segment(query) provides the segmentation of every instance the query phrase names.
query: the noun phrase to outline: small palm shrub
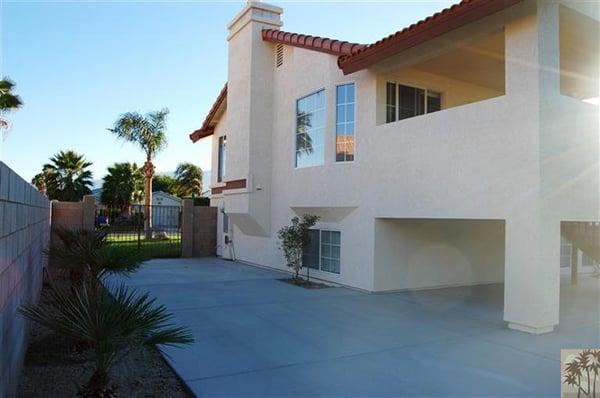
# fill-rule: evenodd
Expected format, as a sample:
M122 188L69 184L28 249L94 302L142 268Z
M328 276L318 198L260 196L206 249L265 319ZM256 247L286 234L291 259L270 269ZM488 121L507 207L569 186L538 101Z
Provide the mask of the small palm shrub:
M109 370L121 352L128 347L136 345L152 346L189 344L193 342L193 336L187 328L174 326L171 322L173 317L164 306L158 304L146 294L140 294L122 285L116 288L111 294L101 285L87 282L76 288L64 291L54 288L49 291L49 300L41 304L21 307L20 312L26 317L78 343L85 343L93 348L95 355L95 371L84 389L84 395L93 397L110 395L109 378Z
M318 222L319 218L317 215L305 214L300 218L296 216L292 218L291 225L282 227L278 232L278 237L281 241L280 245L286 260L287 266L293 269L295 273L295 279L299 279L299 273L303 266L302 262L303 248L308 244L310 239L309 234L309 230Z
M86 281L100 281L107 273L130 273L138 269L144 259L139 253L110 245L107 239L108 230L72 230L62 227L56 227L53 231L58 239L51 243L46 253L52 265L69 271L72 284L76 287Z

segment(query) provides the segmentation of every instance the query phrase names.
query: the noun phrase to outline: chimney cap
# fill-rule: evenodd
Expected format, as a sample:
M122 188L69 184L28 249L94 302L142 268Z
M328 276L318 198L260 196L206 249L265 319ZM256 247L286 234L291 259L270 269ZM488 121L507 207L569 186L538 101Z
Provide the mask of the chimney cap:
M247 0L246 6L237 14L227 26L230 31L234 25L247 14L250 13L250 19L275 26L281 26L283 25L279 16L283 13L283 9L277 6L262 2L261 0Z

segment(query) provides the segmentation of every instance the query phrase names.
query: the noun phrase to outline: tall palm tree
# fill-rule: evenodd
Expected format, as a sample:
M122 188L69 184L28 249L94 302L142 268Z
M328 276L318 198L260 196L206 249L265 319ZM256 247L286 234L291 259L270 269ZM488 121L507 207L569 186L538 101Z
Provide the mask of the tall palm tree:
M73 151L61 151L51 158L49 163L44 165L43 169L48 197L50 200L70 201L74 202L79 201L86 195L91 194L92 178L92 173L88 168L93 164L85 160L84 156Z
M143 187L144 177L141 169L134 163L126 163L116 163L112 166L108 166L108 173L103 179L101 198L101 202L106 205L119 208L126 211L132 203L141 201L143 196Z
M123 114L115 123L113 128L107 129L118 137L124 140L138 145L146 155L146 160L144 164L144 175L145 181L144 188L145 222L146 238L152 238L152 212L150 208L152 201L152 181L155 171L153 160L154 155L166 147L167 143L166 134L166 121L169 111L165 107L164 109L143 115L136 112L131 112Z
M8 111L21 107L22 103L20 97L12 93L12 91L15 85L11 80L7 78L3 78L0 82L0 115ZM0 130L9 128L9 124L7 120L1 117L0 118Z
M201 168L191 163L185 162L179 164L176 169L175 174L179 186L178 189L180 197L191 197L193 198L201 195L203 187L203 173Z

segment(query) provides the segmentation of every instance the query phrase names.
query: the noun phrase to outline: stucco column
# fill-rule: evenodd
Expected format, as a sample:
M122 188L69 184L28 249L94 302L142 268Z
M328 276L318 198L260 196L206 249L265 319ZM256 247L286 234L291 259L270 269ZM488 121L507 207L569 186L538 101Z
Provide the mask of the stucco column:
M192 257L193 253L193 225L194 221L193 219L194 207L192 199L183 199L182 216L181 236L182 246L182 252L181 256L185 258Z
M506 225L505 274L504 309L504 320L508 322L509 328L536 334L551 332L559 320L560 256L560 222L549 222L543 223L532 217L521 217L507 220Z
M572 286L577 284L578 274L579 260L580 258L579 253L579 249L574 245L576 244L572 244L570 263L571 269L571 282Z
M87 195L83 197L82 206L83 206L82 217L82 229L87 230L93 230L95 227L95 206L96 208L95 197L92 195Z
M519 166L521 179L514 182L522 186L518 191L519 195L506 221L504 318L510 328L536 334L550 332L559 321L560 279L560 214L550 204L552 187L549 183L546 157L547 152L544 125L547 97L559 88L556 74L558 37L557 5L552 2L539 2L523 3L528 8L528 16L506 26L506 93L516 107L512 117L518 118L523 134L522 144L527 147L530 154Z

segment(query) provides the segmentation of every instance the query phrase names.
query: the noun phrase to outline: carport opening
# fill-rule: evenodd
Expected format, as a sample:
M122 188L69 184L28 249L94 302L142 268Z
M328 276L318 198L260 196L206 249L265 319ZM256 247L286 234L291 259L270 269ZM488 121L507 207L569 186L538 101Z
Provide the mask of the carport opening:
M505 222L501 220L445 219L411 219L377 218L375 222L375 250L374 285L376 291L393 291L476 285L481 284L504 283L505 246Z

